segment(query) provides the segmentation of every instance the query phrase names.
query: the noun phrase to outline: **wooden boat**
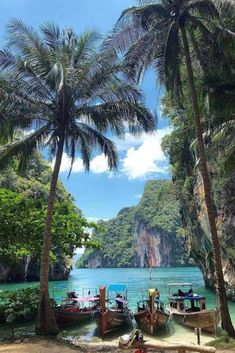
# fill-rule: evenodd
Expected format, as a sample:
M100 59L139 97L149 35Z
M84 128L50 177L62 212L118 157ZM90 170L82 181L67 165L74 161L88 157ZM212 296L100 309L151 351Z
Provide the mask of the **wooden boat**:
M134 317L137 323L139 328L152 334L155 333L165 326L169 318L169 315L164 309L163 303L158 300L155 300L156 294L155 289L149 289L149 294L148 292L149 299L138 302L137 311L134 315Z
M110 285L108 288L108 298L106 301L106 287L101 287L100 290L101 315L98 321L98 325L100 329L101 335L102 337L106 334L115 330L117 330L123 327L132 325L131 317L131 313L127 306L128 303L127 298L127 287L124 285L119 284L115 285ZM112 298L112 293L116 292L114 298Z
M193 294L192 287L192 283L176 283L168 285L170 288L178 286L178 288L182 287L189 286L190 290L185 292L180 289L178 289L178 292L169 295L169 310L174 319L179 323L188 327L193 328L201 328L201 330L207 332L211 334L215 334L216 330L219 320L219 313L217 309L208 310L206 306L206 298L203 296L197 294Z
M82 323L95 318L100 314L100 305L99 307L100 300L99 296L92 296L90 295L85 297L70 297L66 298L62 304L56 308L55 313L55 318L59 326L64 326Z

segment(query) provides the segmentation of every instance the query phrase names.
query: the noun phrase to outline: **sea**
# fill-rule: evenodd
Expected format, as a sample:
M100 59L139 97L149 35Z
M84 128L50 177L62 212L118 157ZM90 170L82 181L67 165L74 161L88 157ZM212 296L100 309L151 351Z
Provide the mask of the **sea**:
M160 292L160 298L167 306L169 291L178 291L178 286L171 287L172 284L186 282L192 284L193 292L207 297L207 304L208 308L214 308L217 304L215 293L211 290L205 288L202 274L198 268L194 267L172 267L170 268L155 268L151 269L145 268L110 268L88 269L80 269L74 268L71 272L68 281L56 281L50 282L50 294L59 302L65 297L68 290L74 290L81 296L98 293L98 289L101 285L107 287L111 284L125 284L127 287L127 297L130 309L135 310L137 302L141 300L146 294L148 288L157 288ZM179 325L171 319L167 328L160 333L158 339L167 342L173 342L177 343L182 341L190 343L196 343L196 334L191 330ZM93 322L84 326L74 327L63 331L63 335L74 338L78 338L85 341L96 341L100 339L96 333L96 324ZM38 286L38 282L23 282L19 283L0 284L0 290L12 290L21 288ZM19 334L25 333L34 334L33 325L31 323L17 326L16 331ZM230 314L235 325L235 303L229 302ZM213 337L202 333L200 342L205 343L210 341ZM8 327L0 327L0 338L7 335ZM114 335L107 338L108 339L114 340L118 337Z

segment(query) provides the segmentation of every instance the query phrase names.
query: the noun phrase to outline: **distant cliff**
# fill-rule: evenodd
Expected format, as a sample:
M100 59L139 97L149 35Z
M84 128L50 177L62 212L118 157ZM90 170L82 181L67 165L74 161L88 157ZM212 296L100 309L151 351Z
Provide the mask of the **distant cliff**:
M182 266L189 263L189 259L184 250L184 239L176 234L181 224L178 201L176 200L173 183L169 181L157 180L155 181L148 181L145 185L144 192L140 202L136 207L124 208L118 213L117 217L106 222L102 221L99 222L101 230L92 235L100 244L100 249L87 249L77 263L78 267L98 268L99 267L147 267L150 257L152 262L152 267L159 267Z

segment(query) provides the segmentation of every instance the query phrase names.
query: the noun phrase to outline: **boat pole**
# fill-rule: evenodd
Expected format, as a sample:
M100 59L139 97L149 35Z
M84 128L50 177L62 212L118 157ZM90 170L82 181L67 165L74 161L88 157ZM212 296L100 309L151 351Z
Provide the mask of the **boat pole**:
M149 272L149 288L151 288L152 275L151 270L152 272L152 257L151 254L148 258Z
M101 311L101 336L103 340L105 333L106 320L105 319L106 305L105 300L106 302L106 287L104 286L99 288L100 294Z
M149 299L150 315L151 315L150 320L150 328L151 334L153 334L154 328L154 304L155 294L155 290L151 289L149 289Z

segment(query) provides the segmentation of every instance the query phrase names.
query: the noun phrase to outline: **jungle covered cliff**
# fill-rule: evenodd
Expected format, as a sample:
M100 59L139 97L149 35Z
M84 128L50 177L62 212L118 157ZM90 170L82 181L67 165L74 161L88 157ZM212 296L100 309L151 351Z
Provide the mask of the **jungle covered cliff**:
M227 66L223 67L222 62L216 64L216 60L208 62L208 57L213 54L204 48L199 59L195 78L202 124L203 135L206 153L207 165L209 171L214 203L213 207L216 218L222 252L222 263L225 282L228 296L235 298L235 74L234 37L226 36L220 38L221 59L226 52ZM172 176L179 203L182 222L182 227L181 231L186 240L186 246L190 254L203 273L205 283L208 287L215 288L215 272L213 259L211 238L208 221L201 173L199 169L199 162L198 149L194 127L192 107L190 103L190 93L188 79L182 80L182 98L179 103L170 93L166 94L163 100L163 115L169 119L172 129L172 133L164 138L162 146L171 163ZM226 13L225 17L231 16L229 23L231 30L235 30L235 13ZM200 40L197 39L196 45L200 46ZM184 76L184 69L182 65L182 73ZM231 69L228 75L227 68Z
M12 166L1 172L0 179L0 282L19 281L29 280L34 281L39 279L39 261L44 229L44 223L52 170L48 162L43 159L39 154L35 154L30 160L27 168L22 175L17 172L18 167L16 162L12 162ZM81 246L80 238L85 228L88 224L81 214L80 210L73 205L73 200L70 194L66 191L61 182L58 182L57 197L55 208L55 214L52 232L52 246L50 256L50 270L49 274L50 280L56 280L67 279L69 275L71 267L71 259L75 248Z
M182 266L191 262L184 250L184 239L178 233L181 223L179 211L179 204L175 196L174 186L171 181L161 180L154 180L146 182L142 198L137 206L123 209L118 213L117 217L108 221L99 221L100 230L93 233L93 239L96 239L100 245L100 249L87 249L77 263L77 267L86 267L90 268L105 267L148 267L150 260L153 267Z

